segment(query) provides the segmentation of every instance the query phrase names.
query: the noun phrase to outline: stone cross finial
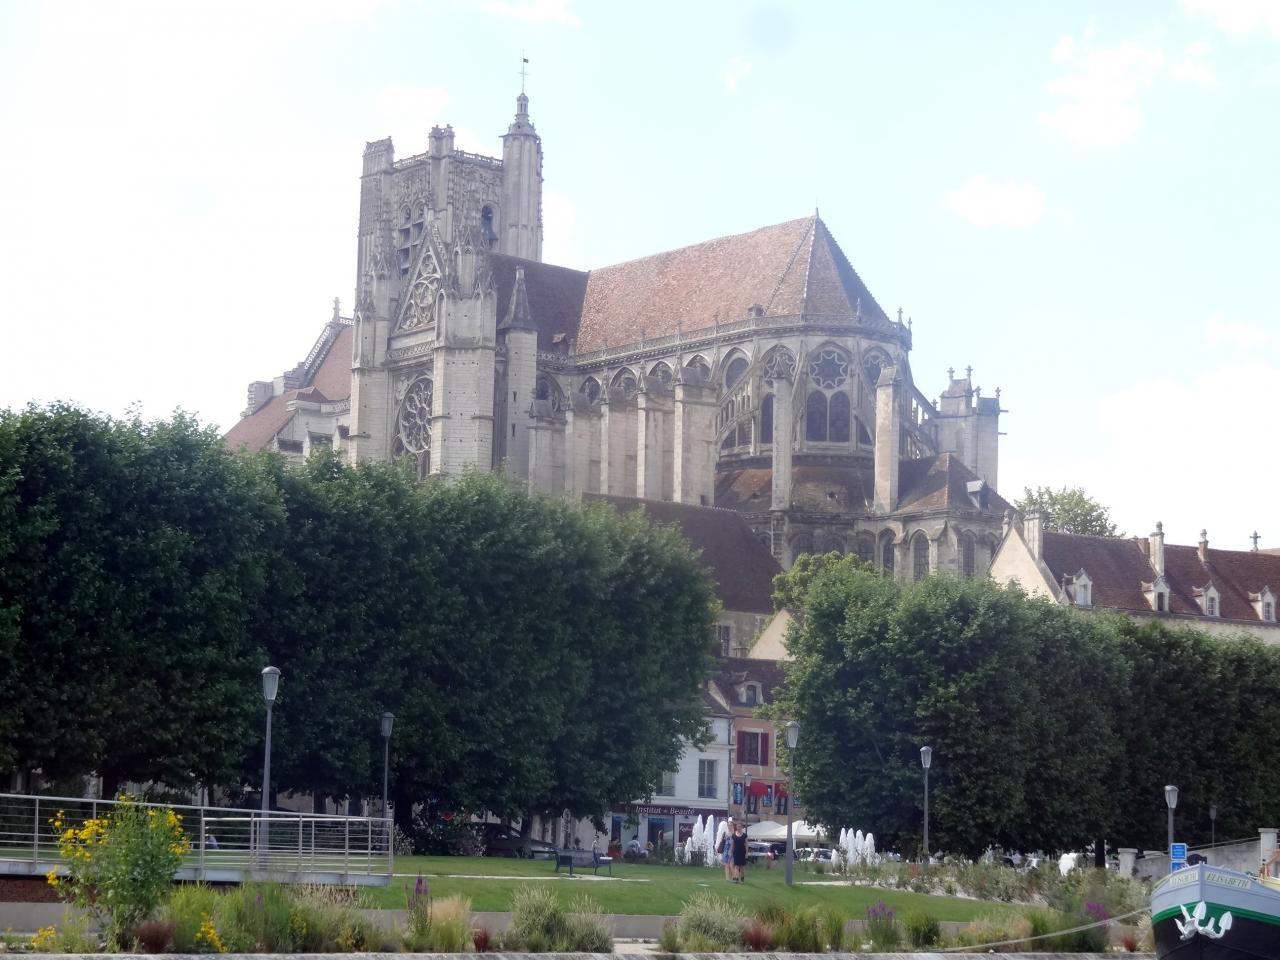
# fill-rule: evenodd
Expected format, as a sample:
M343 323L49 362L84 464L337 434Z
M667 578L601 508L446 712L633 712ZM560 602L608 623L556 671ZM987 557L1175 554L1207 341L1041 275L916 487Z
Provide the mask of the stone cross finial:
M901 325L903 316L903 308L899 307L897 310L898 323Z
M1157 521L1155 525L1156 531L1158 533L1163 533L1163 526L1161 521Z
M1256 530L1252 534L1250 538L1252 541L1252 552L1258 552L1258 544L1260 536Z
M340 319L340 297L335 297L333 301L333 320L336 321Z
M954 368L950 366L947 370L948 376L948 380L954 380Z
M966 379L971 378L972 372L972 365L966 367Z

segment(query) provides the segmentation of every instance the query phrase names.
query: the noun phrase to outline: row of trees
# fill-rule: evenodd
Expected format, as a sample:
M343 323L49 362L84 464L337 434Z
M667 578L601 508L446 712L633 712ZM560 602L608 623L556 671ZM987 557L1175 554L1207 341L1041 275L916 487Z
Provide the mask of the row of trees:
M232 455L214 432L181 415L160 423L111 420L66 405L0 414L0 769L40 770L47 779L98 771L110 786L124 780L256 785L260 776L262 709L258 672L270 661L283 671L273 734L273 786L336 797L376 793L382 760L377 720L385 709L396 713L391 775L402 821L415 801L440 810L596 814L606 806L644 795L703 727L699 691L710 666L714 597L702 568L678 534L602 507L587 509L524 495L491 476L425 484L395 466L348 465L331 455L317 455L302 469L286 470L278 457Z
M789 642L794 657L779 712L801 722L804 739L795 759L797 787L811 818L834 824L870 824L889 845L916 850L920 841L923 795L919 747L931 745L931 846L975 855L992 843L1023 850L1072 849L1102 838L1118 846L1163 847L1166 833L1165 783L1179 785L1179 839L1209 840L1209 804L1217 803L1219 838L1244 837L1280 819L1280 769L1267 761L1280 745L1280 651L1248 637L1225 638L1116 615L1086 614L983 580L938 578L903 586L861 568L855 559L832 556L810 558L779 579L779 595L801 613Z

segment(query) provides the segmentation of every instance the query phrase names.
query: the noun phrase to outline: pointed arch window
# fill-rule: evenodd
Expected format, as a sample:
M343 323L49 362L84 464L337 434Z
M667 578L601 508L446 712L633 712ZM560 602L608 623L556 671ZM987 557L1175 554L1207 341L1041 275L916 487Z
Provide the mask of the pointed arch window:
M917 531L911 539L912 549L912 572L913 580L918 581L924 580L929 574L929 542L927 537L923 532Z
M976 539L972 533L966 532L961 536L961 562L963 577L972 578L976 572Z
M770 394L765 396L761 404L760 423L760 443L765 444L771 444L773 440L774 416L774 396Z
M725 371L724 384L726 389L730 389L736 385L742 378L745 374L749 365L745 357L740 356L736 356L729 364Z
M894 575L895 565L895 552L893 536L887 533L882 540L881 549L881 561L882 569L884 574L890 576Z
M814 390L809 393L806 403L805 419L806 423L806 438L811 441L827 441L829 433L828 417L829 413L829 407L826 394L819 390Z
M866 533L857 535L855 542L855 552L858 559L863 563L869 566L874 563L875 544L874 539L871 535Z
M846 443L850 440L850 427L851 419L850 402L848 394L842 392L832 395L830 399L828 421L829 426L828 433L830 441Z

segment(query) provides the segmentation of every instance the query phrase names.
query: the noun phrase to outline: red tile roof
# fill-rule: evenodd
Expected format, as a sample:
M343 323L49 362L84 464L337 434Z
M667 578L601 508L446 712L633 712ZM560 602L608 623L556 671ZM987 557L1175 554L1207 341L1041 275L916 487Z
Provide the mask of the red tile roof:
M254 452L266 448L280 431L292 420L294 413L287 405L296 398L318 402L345 400L350 397L351 385L352 327L344 326L338 333L307 385L299 389L288 390L272 398L256 411L240 420L224 435L224 442L230 447Z
M717 596L726 610L738 612L772 614L772 580L781 570L768 549L755 536L740 515L731 511L688 504L595 494L587 494L583 499L609 503L621 512L643 509L651 521L679 527L682 534L699 553L715 584Z
M686 331L700 330L746 318L751 307L759 305L767 317L805 314L853 317L860 306L863 316L888 320L818 216L813 216L590 271L578 334L578 349L585 352Z
M1204 615L1197 591L1212 583L1219 594L1219 615L1222 619L1256 621L1260 619L1249 595L1260 593L1265 586L1280 595L1280 556L1260 552L1208 549L1203 563L1195 546L1165 544L1165 579L1169 586L1169 613L1196 616ZM1155 582L1156 574L1149 561L1150 542L1148 538L1109 538L1047 532L1043 534L1043 559L1058 584L1084 570L1093 583L1092 605L1136 612L1153 613L1142 584Z

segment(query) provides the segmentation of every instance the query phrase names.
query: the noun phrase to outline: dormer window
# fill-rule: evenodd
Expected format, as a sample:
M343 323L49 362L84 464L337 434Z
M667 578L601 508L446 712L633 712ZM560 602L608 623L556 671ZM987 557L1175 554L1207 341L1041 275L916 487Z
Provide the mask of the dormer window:
M1249 594L1249 598L1259 619L1264 622L1272 623L1276 622L1275 610L1276 606L1276 598L1269 586L1264 586L1261 591Z
M763 703L761 685L757 682L748 682L739 687L739 697L741 705L750 706L756 706Z
M1169 587L1165 577L1161 576L1151 583L1143 583L1144 593L1153 610L1158 613L1169 612Z
M1070 594L1071 598L1076 606L1084 608L1092 607L1092 581L1082 568L1072 579Z
M1211 583L1194 591L1199 601L1203 614L1209 617L1220 617L1220 595L1215 586Z

